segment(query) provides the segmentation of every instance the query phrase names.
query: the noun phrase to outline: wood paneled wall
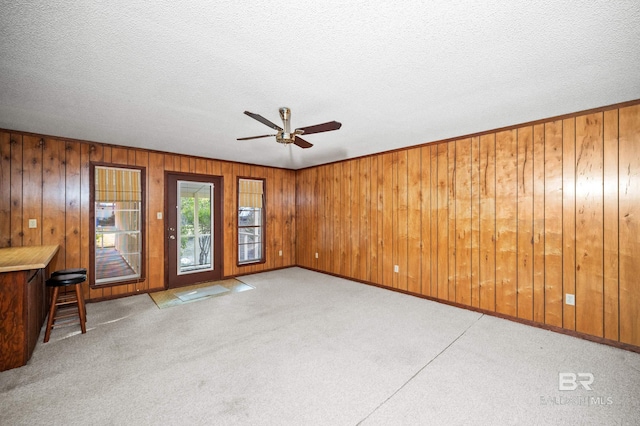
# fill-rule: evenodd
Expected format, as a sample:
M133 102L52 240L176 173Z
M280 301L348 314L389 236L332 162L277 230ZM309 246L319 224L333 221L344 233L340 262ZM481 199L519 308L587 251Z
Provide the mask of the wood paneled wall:
M264 167L135 149L14 132L0 132L0 247L60 244L60 250L52 262L52 270L89 265L89 166L91 161L145 167L147 187L145 280L132 284L92 289L85 283L85 292L88 299L101 299L164 288L165 255L164 250L164 220L158 220L155 213L164 212L165 170L224 176L224 276L231 276L295 265L295 171ZM237 267L237 189L237 176L266 178L267 247L265 264ZM28 227L28 219L37 219L38 227L34 229Z
M297 263L301 266L459 304L640 347L640 141L640 105L636 104L443 142L300 170L297 174ZM564 303L565 294L575 294L575 307Z

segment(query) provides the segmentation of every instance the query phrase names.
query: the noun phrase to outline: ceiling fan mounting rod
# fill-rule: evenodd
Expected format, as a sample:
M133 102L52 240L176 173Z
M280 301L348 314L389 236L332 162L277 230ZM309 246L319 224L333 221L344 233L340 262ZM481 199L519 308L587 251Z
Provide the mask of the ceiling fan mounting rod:
M284 129L277 134L276 138L277 142L284 144L289 144L293 143L295 138L295 134L291 134L290 127L290 122L291 112L288 107L281 107L279 110L280 116L283 122Z

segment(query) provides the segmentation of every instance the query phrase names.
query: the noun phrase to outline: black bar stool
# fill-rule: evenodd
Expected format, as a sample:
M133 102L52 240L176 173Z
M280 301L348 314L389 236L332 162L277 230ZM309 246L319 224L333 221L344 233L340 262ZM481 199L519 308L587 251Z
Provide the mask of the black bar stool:
M44 340L45 344L49 340L51 331L54 327L71 325L79 323L83 334L86 333L86 312L82 292L81 285L86 279L86 274L61 274L56 271L52 275L46 282L47 287L53 287L53 292ZM60 293L60 288L68 286L74 286L74 292Z

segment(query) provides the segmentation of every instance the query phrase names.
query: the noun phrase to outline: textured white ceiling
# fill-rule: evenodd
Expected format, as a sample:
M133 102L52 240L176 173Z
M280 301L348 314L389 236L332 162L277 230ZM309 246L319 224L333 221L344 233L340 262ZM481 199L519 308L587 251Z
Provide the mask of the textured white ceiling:
M319 0L313 3L296 0L162 1L128 0L84 2L0 0L0 128L294 169L442 139L640 98L640 1L594 1L373 1ZM278 107L291 107L293 128L335 120L343 123L341 130L306 136L315 147L307 149L277 144L274 137L240 142L235 138L271 133L269 128L243 114L246 109L279 124Z

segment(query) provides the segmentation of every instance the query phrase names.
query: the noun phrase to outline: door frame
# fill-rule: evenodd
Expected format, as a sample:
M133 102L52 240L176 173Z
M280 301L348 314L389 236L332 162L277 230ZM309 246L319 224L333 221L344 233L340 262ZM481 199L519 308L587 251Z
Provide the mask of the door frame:
M165 189L164 222L165 274L164 288L167 289L181 287L208 281L220 280L224 277L223 264L224 257L222 252L224 245L223 239L224 239L223 229L224 221L223 211L224 197L224 181L223 176L177 172L171 171L165 171ZM202 281L195 281L191 279L196 274L190 274L184 275L185 279L171 282L170 265L172 261L177 262L177 259L171 259L170 244L170 236L173 231L175 236L175 230L170 232L170 208L175 215L176 206L170 206L170 188L171 186L169 182L172 177L178 180L214 183L214 193L212 210L213 218L212 232L214 236L211 240L213 252L212 257L213 267L212 278L203 279ZM177 193L173 193L173 198L177 197ZM177 240L173 240L177 245Z

